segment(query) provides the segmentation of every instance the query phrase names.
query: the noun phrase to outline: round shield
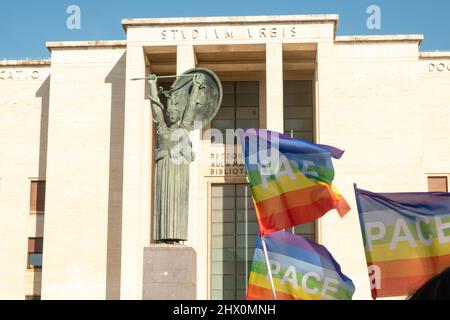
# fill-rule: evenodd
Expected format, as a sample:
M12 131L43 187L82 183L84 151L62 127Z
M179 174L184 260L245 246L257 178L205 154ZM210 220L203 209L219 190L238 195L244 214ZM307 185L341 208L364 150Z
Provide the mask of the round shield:
M206 68L196 67L186 71L176 80L172 86L172 90L176 97L177 104L181 103L184 107L182 124L188 130L198 129L203 127L209 123L216 115L221 105L223 92L220 80L214 72Z

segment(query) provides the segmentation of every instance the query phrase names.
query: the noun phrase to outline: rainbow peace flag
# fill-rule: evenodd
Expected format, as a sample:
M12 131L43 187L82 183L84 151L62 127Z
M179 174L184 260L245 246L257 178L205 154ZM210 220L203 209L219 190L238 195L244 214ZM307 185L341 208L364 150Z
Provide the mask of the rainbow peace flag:
M251 188L261 235L265 235L275 231L310 222L322 216L332 209L336 209L341 216L345 215L350 209L346 201L333 186L334 170L331 158L339 159L344 152L331 146L314 144L298 139L293 139L279 133L267 130L247 129L240 131L240 138L246 170Z
M351 300L355 289L352 281L342 273L339 265L325 247L305 238L283 231L279 231L266 236L265 240L277 297L280 300ZM270 281L268 275L268 270L262 246L261 238L258 238L251 270L247 295L247 300L269 300L273 299Z
M355 187L355 192L368 269L371 288L373 298L410 295L427 280L450 265L450 193L375 193L359 189Z

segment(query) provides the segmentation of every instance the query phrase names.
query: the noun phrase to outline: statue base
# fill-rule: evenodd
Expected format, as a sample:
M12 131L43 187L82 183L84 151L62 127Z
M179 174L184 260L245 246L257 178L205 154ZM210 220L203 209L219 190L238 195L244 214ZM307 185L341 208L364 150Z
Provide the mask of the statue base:
M144 249L143 270L143 300L196 300L196 253L194 249L185 245L175 244L156 244Z

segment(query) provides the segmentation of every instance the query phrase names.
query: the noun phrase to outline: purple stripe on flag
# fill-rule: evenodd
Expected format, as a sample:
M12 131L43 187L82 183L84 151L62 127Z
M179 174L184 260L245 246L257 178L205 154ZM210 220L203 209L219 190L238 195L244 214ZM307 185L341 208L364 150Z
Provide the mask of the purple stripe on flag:
M296 247L315 252L315 253L320 255L329 257L329 253L327 249L319 244L315 243L308 239L304 238L300 236L295 236L289 232L285 232L281 231L282 232L275 232L267 235L266 238L280 242L286 243Z

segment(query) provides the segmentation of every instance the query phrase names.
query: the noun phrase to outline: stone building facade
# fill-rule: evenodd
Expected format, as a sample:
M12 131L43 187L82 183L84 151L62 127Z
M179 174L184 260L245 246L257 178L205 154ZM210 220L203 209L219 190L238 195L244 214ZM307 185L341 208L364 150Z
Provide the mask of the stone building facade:
M450 85L450 52L419 52L423 35L366 36L336 36L338 15L307 15L300 16L128 19L121 21L127 35L124 41L52 42L46 44L51 53L50 60L0 60L0 236L0 299L142 299L143 249L151 245L155 137L146 82L129 80L154 73L158 75L180 74L196 65L214 70L223 83L224 97L220 111L209 127L190 133L197 159L190 167L189 241L185 244L195 249L197 256L197 298L202 299L239 299L245 296L246 283L257 232L245 176L236 146L213 141L203 134L209 128L220 130L251 126L270 129L315 142L332 145L346 150L343 158L335 162L336 173L335 184L351 205L352 211L342 219L335 213L328 213L316 223L295 228L293 232L312 238L327 247L357 287L355 299L370 299L369 285L352 184L377 192L447 190L450 176L450 108L448 96Z

